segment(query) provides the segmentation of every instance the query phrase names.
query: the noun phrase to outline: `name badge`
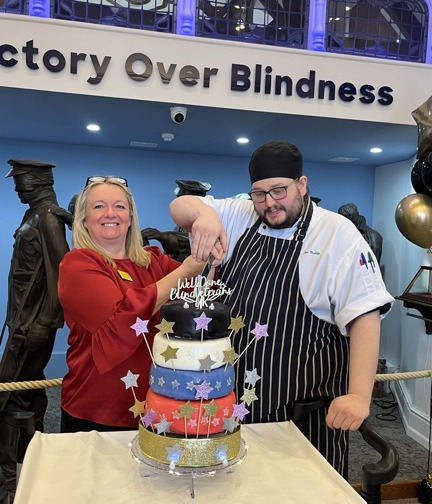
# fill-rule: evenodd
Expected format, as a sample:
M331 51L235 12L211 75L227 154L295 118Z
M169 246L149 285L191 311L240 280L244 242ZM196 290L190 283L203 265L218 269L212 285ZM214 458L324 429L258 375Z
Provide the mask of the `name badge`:
M132 282L133 280L131 276L126 272L124 271L118 270L118 273L123 280L131 281Z

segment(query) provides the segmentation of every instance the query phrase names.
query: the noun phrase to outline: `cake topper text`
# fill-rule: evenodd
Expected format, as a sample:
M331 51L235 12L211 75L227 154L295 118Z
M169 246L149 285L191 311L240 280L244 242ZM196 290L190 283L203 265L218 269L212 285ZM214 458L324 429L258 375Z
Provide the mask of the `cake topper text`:
M198 308L207 307L209 302L212 302L222 295L229 295L232 293L232 289L226 287L226 285L220 280L209 280L204 276L199 275L195 278L187 279L183 280L179 279L177 288L171 289L170 299L173 300L180 299L190 304L194 304Z

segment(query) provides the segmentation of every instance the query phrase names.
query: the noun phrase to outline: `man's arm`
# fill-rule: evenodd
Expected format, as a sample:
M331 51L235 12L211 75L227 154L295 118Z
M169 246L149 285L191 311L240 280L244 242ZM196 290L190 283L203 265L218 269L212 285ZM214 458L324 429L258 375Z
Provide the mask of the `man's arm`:
M327 425L331 427L354 431L358 429L363 421L369 416L371 397L377 369L380 335L380 324L379 309L358 317L350 325L349 332L350 336L350 357L348 394L337 398L331 403L327 417Z
M226 232L215 210L204 203L200 198L194 196L186 195L176 198L170 205L170 209L171 215L176 224L187 230L192 234L193 240L191 251L191 255L198 261L207 260L211 253L217 260L221 259L226 249Z

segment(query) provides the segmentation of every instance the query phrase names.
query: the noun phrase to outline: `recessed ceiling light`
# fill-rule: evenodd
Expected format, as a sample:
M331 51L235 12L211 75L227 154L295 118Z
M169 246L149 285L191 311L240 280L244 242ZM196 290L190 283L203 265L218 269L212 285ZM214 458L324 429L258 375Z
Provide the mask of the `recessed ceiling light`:
M378 147L374 147L370 149L370 152L375 154L376 153L381 153L382 151L382 149Z
M249 143L249 139L245 137L239 137L237 140L238 143L241 144L245 144Z
M96 124L88 124L86 128L90 131L92 132L96 132L100 131L100 126Z

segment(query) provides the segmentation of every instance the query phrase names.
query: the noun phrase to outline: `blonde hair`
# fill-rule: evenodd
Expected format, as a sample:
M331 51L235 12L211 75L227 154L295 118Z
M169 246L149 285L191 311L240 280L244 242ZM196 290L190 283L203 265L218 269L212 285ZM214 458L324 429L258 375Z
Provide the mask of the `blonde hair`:
M116 177L109 176L107 177L101 177L101 180L90 182L79 194L75 203L74 216L74 220L72 228L72 238L73 246L78 249L86 248L94 251L100 254L110 264L114 267L116 267L115 261L95 244L84 224L86 217L86 209L89 192L95 187L102 184L116 185L124 191L129 206L130 214L131 224L127 232L125 245L128 258L134 263L138 265L148 267L151 261L151 254L143 248L143 244L135 201L129 188Z

